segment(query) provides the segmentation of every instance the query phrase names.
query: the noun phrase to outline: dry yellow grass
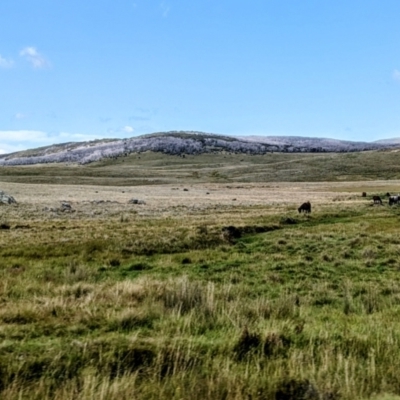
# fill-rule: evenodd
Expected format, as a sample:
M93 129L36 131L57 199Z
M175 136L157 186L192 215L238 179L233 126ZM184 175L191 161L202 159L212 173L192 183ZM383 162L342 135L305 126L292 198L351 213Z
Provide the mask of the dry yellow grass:
M171 213L175 215L218 207L259 206L266 206L272 209L292 208L296 209L299 204L305 201L309 201L316 205L325 205L337 201L351 204L360 201L361 194L364 190L369 194L383 193L388 192L397 193L400 189L400 181L340 182L301 182L234 184L218 183L179 185L163 185L116 187L108 186L60 185L26 184L5 182L0 182L0 189L14 196L19 204L17 208L28 209L33 212L39 212L46 207L58 207L62 201L68 201L76 209L89 214L99 209L104 209L121 212L135 210L139 215L162 214L167 215ZM14 207L1 207L0 212L2 216L14 214ZM146 205L131 205L127 202L133 198L146 201Z

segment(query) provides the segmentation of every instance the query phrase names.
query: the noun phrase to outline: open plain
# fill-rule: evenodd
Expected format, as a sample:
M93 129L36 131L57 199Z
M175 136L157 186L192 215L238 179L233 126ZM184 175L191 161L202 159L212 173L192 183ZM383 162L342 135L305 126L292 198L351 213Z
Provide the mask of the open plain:
M355 162L381 158L382 152L350 155L273 155L275 162L262 164L262 158L237 156L234 161L217 167L215 155L189 159L147 153L114 163L110 161L88 167L51 165L0 169L0 189L16 198L18 205L0 205L0 379L1 399L244 399L395 399L400 393L400 231L400 211L397 205L389 207L385 192L398 193L400 181L392 179L397 170L386 163L383 172L376 167L363 179ZM282 157L309 177L313 167L322 179L290 180L290 168L283 179L265 179L274 171L282 177ZM333 171L345 170L352 179L343 179L322 168L324 156L328 165L339 159ZM298 214L297 209L305 200L312 203L312 214ZM384 205L374 205L371 195L381 195Z

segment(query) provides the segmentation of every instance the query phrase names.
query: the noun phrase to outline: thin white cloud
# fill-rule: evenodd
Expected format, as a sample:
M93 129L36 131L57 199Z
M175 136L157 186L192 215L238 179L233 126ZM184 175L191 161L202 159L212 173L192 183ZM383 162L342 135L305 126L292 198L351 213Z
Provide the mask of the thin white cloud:
M107 130L107 134L112 137L112 136L117 137L121 136L121 134L125 134L124 135L128 134L132 134L135 130L132 126L128 125L124 126L116 127L109 127Z
M48 67L49 65L48 61L47 61L43 55L39 53L35 47L25 47L19 52L20 56L26 59L33 67L38 69Z
M26 130L16 130L14 131L0 131L0 154L2 154L44 146L68 142L77 142L94 140L102 138L101 136L76 133L59 132L50 134L42 131Z
M12 68L14 65L14 61L11 59L7 59L3 57L0 54L0 67L3 68Z
M162 3L161 1L160 7L162 14L163 18L169 17L168 16L168 15L170 11L170 7L164 0Z
M15 119L20 120L26 118L26 115L22 113L19 112L15 114L14 117Z
M9 142L7 143L14 142L26 141L33 142L40 142L49 138L45 132L29 130L19 130L17 131L0 131L0 145L2 144L1 142Z
M134 128L130 126L125 126L123 129L124 132L128 133L132 133L134 132Z
M46 142L47 136L44 132L38 131L21 130L17 131L0 131L0 154L5 154L22 150L25 150L29 148L43 146Z
M400 71L396 69L393 72L392 76L394 80L400 82Z
M51 137L52 141L52 143L60 143L68 141L69 142L75 142L88 141L93 140L100 139L99 135L77 134L73 134L65 132L60 133Z
M3 154L7 154L12 153L18 151L18 149L13 147L6 146L2 148L0 146L0 155Z

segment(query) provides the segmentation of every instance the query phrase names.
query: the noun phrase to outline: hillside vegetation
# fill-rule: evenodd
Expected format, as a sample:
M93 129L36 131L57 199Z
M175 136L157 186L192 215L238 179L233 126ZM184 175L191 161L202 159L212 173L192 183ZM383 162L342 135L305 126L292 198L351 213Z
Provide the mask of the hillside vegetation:
M276 152L292 153L349 152L391 148L398 146L398 141L387 141L380 143L353 142L328 139L293 137L254 137L242 138L197 132L177 131L157 133L124 139L106 139L82 142L58 144L0 156L0 165L31 165L49 163L59 163L64 162L86 164L107 159L113 159L135 153L140 153L148 151L173 155L189 155L230 153L254 155L261 155Z
M0 167L0 179L4 181L30 183L121 185L161 184L183 182L190 183L213 182L281 182L344 181L389 179L400 179L400 154L395 150L381 150L377 151L342 153L273 153L262 155L254 155L226 153L177 156L153 152L134 153L121 157L109 159L84 165L73 163L59 163L19 166Z

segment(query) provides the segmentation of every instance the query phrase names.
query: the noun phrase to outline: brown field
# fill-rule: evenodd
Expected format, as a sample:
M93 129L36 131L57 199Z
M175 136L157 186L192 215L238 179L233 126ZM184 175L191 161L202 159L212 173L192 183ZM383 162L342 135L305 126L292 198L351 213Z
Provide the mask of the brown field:
M309 201L315 206L323 206L339 201L343 204L351 204L359 202L368 203L366 199L361 197L361 193L365 191L370 198L373 194L398 193L400 186L400 180L383 181L353 182L299 182L235 184L218 183L179 185L168 184L164 185L124 186L63 185L47 184L26 184L6 182L0 182L0 189L14 196L19 204L19 210L24 209L41 214L43 208L58 207L62 201L70 202L74 209L79 213L75 216L91 215L100 209L102 214L113 212L136 211L138 215L174 215L201 212L205 210L222 208L226 209L246 206L265 206L271 211L296 209L302 202ZM17 209L1 207L0 216L13 215ZM130 199L144 200L146 204L142 205L127 204Z

